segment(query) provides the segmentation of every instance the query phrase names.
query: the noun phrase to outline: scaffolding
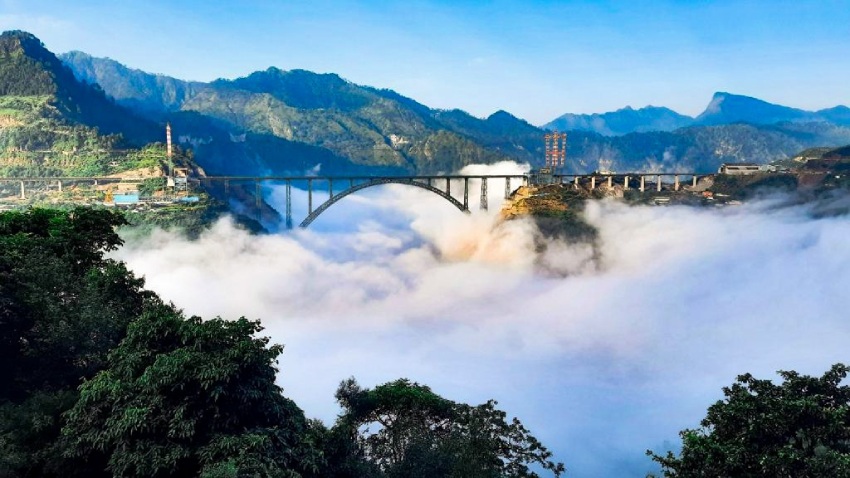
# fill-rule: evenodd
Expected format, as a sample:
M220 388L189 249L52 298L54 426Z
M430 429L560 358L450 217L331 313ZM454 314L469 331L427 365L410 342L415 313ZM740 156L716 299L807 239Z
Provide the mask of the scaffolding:
M567 143L567 133L560 133L557 131L544 134L545 146L545 166L552 169L553 171L564 166L565 162Z

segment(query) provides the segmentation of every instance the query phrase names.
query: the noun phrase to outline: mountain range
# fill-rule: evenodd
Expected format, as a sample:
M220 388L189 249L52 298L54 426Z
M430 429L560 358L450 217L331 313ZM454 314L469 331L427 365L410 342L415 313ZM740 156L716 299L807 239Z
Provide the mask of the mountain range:
M132 69L113 60L71 51L57 58L33 36L23 32L5 32L0 38L8 51L0 51L0 102L24 101L20 98L43 98L65 124L104 133L120 133L123 142L139 145L164 140L164 123L170 122L177 143L193 151L195 161L210 174L343 174L450 173L468 164L512 160L538 166L543 162L543 129L501 110L481 119L460 110L433 109L390 90L354 84L335 74L319 74L303 70L286 71L272 67L238 79L192 82ZM664 108L625 109L601 115L577 116L558 129L569 131L566 171L587 172L596 169L658 171L682 170L713 171L723 162L766 162L788 158L809 147L850 145L850 111L843 106L811 113L726 93L717 93L704 113L693 119ZM19 128L35 128L35 122L3 120L3 107L0 103L0 144L6 151L33 149L16 139ZM43 77L52 85L39 90L30 79Z
M767 125L790 122L824 122L842 126L850 126L850 108L842 106L816 111L808 111L774 104L755 98L723 92L716 92L705 110L695 118L680 114L668 108L651 106L635 109L628 106L617 111L599 114L565 114L546 124L542 128L550 130L577 130L594 132L607 136L618 136L636 132L669 131L691 126L709 126L740 123L746 123L756 125Z

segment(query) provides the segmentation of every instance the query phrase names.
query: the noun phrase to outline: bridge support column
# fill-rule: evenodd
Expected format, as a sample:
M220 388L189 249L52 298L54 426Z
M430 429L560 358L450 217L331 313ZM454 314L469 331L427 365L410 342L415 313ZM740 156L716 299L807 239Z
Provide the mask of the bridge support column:
M308 179L307 181L308 193L308 215L312 214L313 210L312 189L312 179Z
M58 187L58 191L61 192L63 191L63 185L61 180L58 180L57 183Z
M641 176L640 181L640 190L641 192L645 192L645 176Z
M224 187L225 193L228 197L229 196L230 188L230 181L227 179L225 179L224 182Z
M488 188L487 177L482 178L481 186L480 209L483 210L488 210Z
M591 185L590 189L593 190L596 188L596 178L595 176L591 176Z
M259 222L262 218L262 198L260 182L259 180L255 180L255 195L256 209L257 219Z
M451 196L451 182L449 178L447 178L446 181L446 194L450 196Z
M624 181L624 190L628 190L629 188L629 176L625 176Z
M661 176L659 175L657 175L657 191L660 192L662 191L662 185Z
M677 174L674 178L674 190L679 192L680 186L679 176Z
M579 183L580 179L579 176L575 176L574 181L574 187L577 189L579 187Z
M26 199L25 186L25 185L24 181L20 181L20 199Z
M329 196L329 200L333 199L333 181L332 179L328 179L328 186Z
M287 229L293 229L292 215L291 192L291 181L287 179L286 184L286 215L285 224Z
M505 190L504 199L507 199L506 200L510 198L511 188L511 178L506 176L505 181Z
M612 176L608 176L607 186L610 190L613 186L613 178Z
M428 186L432 186L432 178L430 177L429 176L426 180Z
M692 181L692 187L696 188L697 187L698 177L695 175L694 174Z
M469 179L470 178L464 178L464 192L463 199L464 197L463 203L464 209L468 211L469 210L468 203L469 180Z

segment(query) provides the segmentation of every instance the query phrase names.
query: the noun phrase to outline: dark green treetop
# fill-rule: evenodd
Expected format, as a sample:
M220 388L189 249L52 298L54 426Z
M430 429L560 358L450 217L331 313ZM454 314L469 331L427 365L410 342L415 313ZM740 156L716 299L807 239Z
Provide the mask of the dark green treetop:
M780 384L754 378L751 374L740 375L736 383L723 389L725 398L711 406L699 429L687 429L680 432L683 442L682 452L677 456L670 452L663 456L647 452L662 467L664 475L669 478L715 477L850 477L850 387L841 384L850 369L842 364L836 364L821 377L812 377L791 371L778 373L784 381Z

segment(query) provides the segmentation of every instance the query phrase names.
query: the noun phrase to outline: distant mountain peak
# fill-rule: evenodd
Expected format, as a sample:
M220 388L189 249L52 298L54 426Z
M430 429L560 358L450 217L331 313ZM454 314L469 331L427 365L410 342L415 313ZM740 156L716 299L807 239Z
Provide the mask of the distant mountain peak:
M705 110L696 119L697 124L708 125L727 124L741 122L756 124L771 124L788 121L817 120L813 113L798 109L774 104L753 97L725 92L715 92Z
M501 120L505 119L516 120L519 118L504 110L498 110L490 115L486 120Z
M671 131L689 125L693 122L693 118L683 115L664 107L647 106L637 109L629 105L615 111L599 114L566 114L543 126L547 129L590 131L607 136L619 136L634 132L663 131Z

